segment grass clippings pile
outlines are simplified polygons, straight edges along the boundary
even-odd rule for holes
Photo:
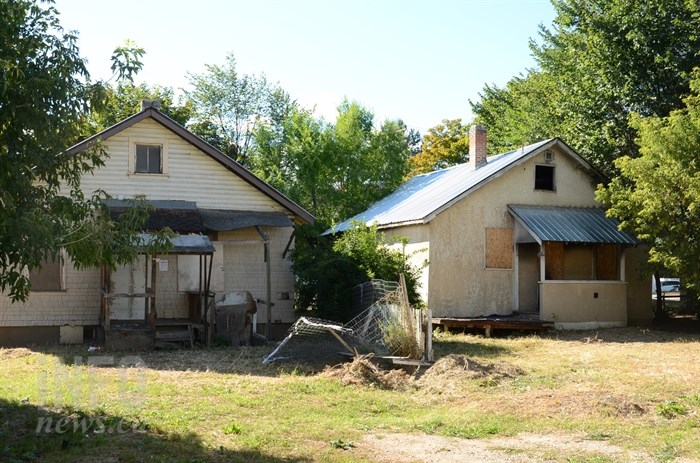
[[[436,361],[417,381],[417,385],[428,392],[441,394],[458,388],[460,384],[469,381],[478,381],[482,385],[494,386],[504,379],[514,378],[524,374],[523,370],[515,366],[502,363],[494,363],[483,361],[478,361],[461,354],[450,354]]]
[[[391,370],[385,370],[374,364],[371,360],[371,356],[356,356],[352,361],[326,368],[320,375],[324,377],[338,380],[343,386],[354,385],[373,387],[390,390],[403,390],[408,388],[413,382],[413,378],[407,374],[404,370],[399,369]]]

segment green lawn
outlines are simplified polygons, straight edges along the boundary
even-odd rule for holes
[[[337,374],[320,374],[308,365],[278,364],[264,367],[259,361],[269,348],[221,349],[141,353],[116,352],[88,354],[85,346],[23,349],[0,349],[0,462],[85,462],[314,461],[375,461],[366,436],[384,438],[400,433],[476,440],[529,435],[575,435],[591,441],[602,441],[631,453],[614,456],[575,449],[552,452],[534,447],[523,452],[532,458],[566,462],[635,461],[631,455],[641,452],[650,461],[700,461],[700,337],[630,328],[595,332],[555,333],[542,337],[485,338],[461,335],[436,335],[436,366],[416,375],[391,374],[391,388],[368,384],[345,384]],[[522,453],[523,449],[505,448],[505,452]]]

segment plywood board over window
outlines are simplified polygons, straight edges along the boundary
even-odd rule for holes
[[[595,248],[596,278],[598,280],[619,280],[619,261],[620,249],[619,245],[613,244],[598,244]]]
[[[564,243],[560,242],[544,242],[545,260],[545,278],[548,280],[562,280],[565,278],[564,273]]]
[[[55,291],[63,291],[63,260],[61,254],[55,258],[57,259],[47,258],[42,263],[41,268],[37,268],[29,272],[29,278],[31,285],[31,290],[36,292]]]
[[[513,269],[513,228],[486,228],[486,268],[495,269]]]

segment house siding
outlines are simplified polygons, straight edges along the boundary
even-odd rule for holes
[[[430,227],[430,242],[429,305],[435,317],[469,317],[493,314],[506,315],[515,310],[514,291],[514,269],[485,269],[485,229],[489,227],[500,228],[513,228],[513,220],[507,209],[507,204],[536,204],[540,205],[589,207],[598,205],[594,199],[595,186],[590,176],[585,172],[568,156],[554,147],[555,161],[551,165],[556,165],[556,191],[534,191],[534,173],[536,164],[545,164],[544,153],[540,153],[527,160],[504,171],[502,175],[474,191],[439,214],[426,226]]]
[[[252,295],[254,299],[267,300],[266,271],[266,264],[264,260],[264,246],[260,236],[255,229],[243,229],[234,231],[219,233],[219,239],[224,245],[224,265],[225,287],[229,291],[248,290]],[[294,309],[294,278],[291,267],[289,256],[283,257],[283,253],[293,230],[292,228],[274,228],[262,227],[269,237],[270,241],[271,271],[271,293],[274,306],[271,312],[273,323],[290,323],[295,320]],[[267,306],[263,303],[258,303],[258,323],[267,322]],[[281,298],[284,294],[288,295],[288,299]]]
[[[91,325],[97,325],[99,320],[100,294],[100,276],[98,270],[77,270],[69,260],[65,265],[65,290],[58,292],[32,292],[26,302],[13,304],[8,296],[4,295],[0,296],[0,326],[10,327],[29,326]]]
[[[83,177],[81,185],[86,196],[100,188],[114,197],[128,197],[141,194],[152,200],[181,200],[194,201],[201,208],[254,211],[259,212],[282,212],[292,216],[290,211],[187,141],[152,119],[147,118],[110,137],[102,144],[109,154],[104,166]],[[99,325],[100,307],[100,269],[77,270],[69,260],[65,265],[65,291],[45,293],[33,292],[26,303],[12,303],[7,295],[0,295],[0,327],[55,327],[64,325],[89,326]],[[255,298],[266,299],[266,272],[261,237],[251,228],[232,232],[219,233],[219,240],[258,240],[260,244],[235,245],[222,243],[224,255],[225,291],[244,289],[251,291]],[[292,227],[266,229],[270,236],[272,293],[275,306],[272,311],[273,322],[293,323],[294,283],[290,260],[281,257],[293,231]],[[156,307],[159,318],[184,318],[189,316],[189,298],[186,292],[178,291],[178,256],[163,256],[159,259],[168,261],[168,270],[156,272]],[[163,175],[129,174],[129,143],[137,140],[142,143],[154,143],[167,145],[167,172]],[[267,309],[264,304],[260,304],[260,311]],[[4,341],[0,335],[0,346]]]
[[[86,175],[82,180],[81,187],[85,193],[101,189],[116,197],[122,196],[129,197],[138,194],[146,195],[150,200],[164,200],[179,199],[197,202],[198,207],[203,208],[272,212],[287,212],[281,205],[255,188],[200,150],[168,129],[151,119],[146,119],[107,139],[103,144],[110,154],[105,166],[95,171],[93,175]],[[129,149],[130,139],[142,142],[159,143],[167,143],[167,174],[129,174]]]

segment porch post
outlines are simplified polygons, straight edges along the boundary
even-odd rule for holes
[[[545,248],[543,243],[541,244],[540,245],[540,251],[538,255],[540,259],[540,281],[543,282],[546,280],[545,252]]]
[[[513,311],[519,311],[519,257],[518,246],[515,242],[513,243],[514,251],[513,249],[514,255],[514,299],[513,297],[514,304]]]
[[[622,281],[626,281],[625,257],[625,255],[626,247],[620,246],[621,247],[620,256],[619,269],[620,267],[620,280]]]

